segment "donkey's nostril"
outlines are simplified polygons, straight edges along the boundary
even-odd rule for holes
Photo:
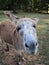
[[[25,46],[28,47],[30,47],[26,44],[25,42]]]
[[[37,47],[37,43],[36,41],[36,45]]]

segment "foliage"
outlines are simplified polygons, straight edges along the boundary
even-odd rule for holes
[[[14,10],[12,11],[20,10],[20,9],[28,12],[29,10],[29,12],[31,11],[34,12],[32,11],[37,12],[39,11],[39,12],[43,10],[49,11],[48,10],[49,6],[48,8],[49,2],[48,0],[0,0],[0,10]]]

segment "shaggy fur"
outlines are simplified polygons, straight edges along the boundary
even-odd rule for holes
[[[0,25],[0,35],[1,39],[8,43],[13,44],[11,45],[15,45],[14,46],[17,50],[23,48],[23,43],[22,45],[23,41],[23,40],[17,31],[16,25],[12,22],[10,21],[3,21],[5,22],[1,22]],[[21,43],[21,44],[20,45],[20,43]],[[22,47],[21,48],[21,46],[22,46]]]

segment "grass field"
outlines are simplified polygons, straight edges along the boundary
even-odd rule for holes
[[[47,14],[42,14],[34,13],[30,13],[18,12],[20,13],[15,14],[20,17],[24,16],[32,18],[37,17],[35,18],[39,18],[39,21],[37,25],[37,32],[39,45],[39,52],[38,59],[34,61],[30,62],[26,62],[28,63],[25,65],[49,65],[49,15]],[[2,21],[8,17],[4,16],[0,11],[0,21]],[[1,59],[0,57],[0,61],[1,63]],[[0,65],[1,65],[1,64],[0,63]]]

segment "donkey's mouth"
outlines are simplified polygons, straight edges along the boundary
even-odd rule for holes
[[[36,53],[34,52],[30,53],[33,55]]]

